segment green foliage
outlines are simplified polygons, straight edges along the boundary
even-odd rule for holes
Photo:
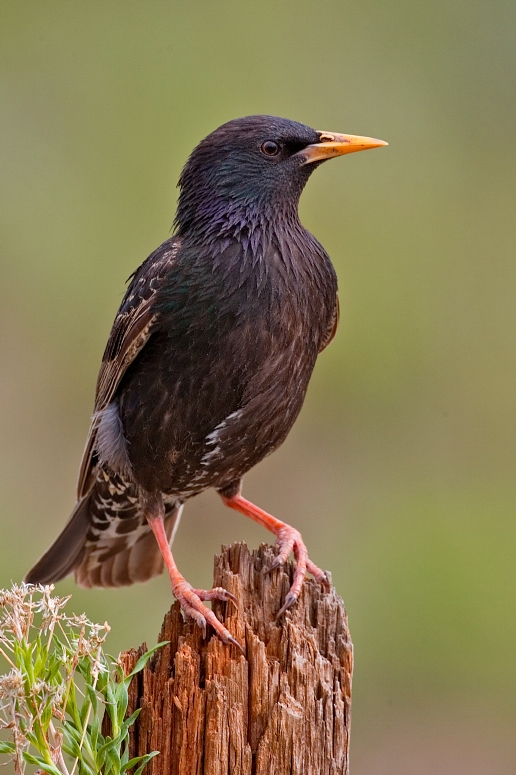
[[[85,615],[66,615],[63,610],[70,598],[52,596],[53,586],[23,585],[0,591],[0,658],[11,668],[0,676],[0,729],[9,734],[12,740],[0,740],[0,752],[13,761],[16,775],[22,775],[28,763],[51,775],[121,775],[130,769],[139,775],[147,763],[157,752],[129,759],[128,737],[130,728],[138,716],[139,709],[127,718],[128,688],[133,676],[143,668],[154,651],[164,644],[159,644],[140,658],[132,672],[126,676],[119,661],[107,657],[103,651],[103,644],[110,628],[106,625],[93,624]],[[106,736],[101,733],[101,717],[104,712],[109,716],[111,734]]]

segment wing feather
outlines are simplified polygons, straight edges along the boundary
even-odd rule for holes
[[[333,315],[330,322],[325,335],[322,341],[319,349],[319,353],[323,351],[333,340],[337,332],[339,322],[340,314],[340,308],[339,299],[336,295],[336,301]]]
[[[173,265],[179,248],[179,240],[172,238],[160,246],[135,272],[115,319],[105,350],[97,382],[94,410],[80,467],[77,489],[78,500],[85,497],[91,489],[95,480],[95,445],[99,414],[106,408],[113,398],[124,374],[129,366],[139,354],[154,332],[159,329],[159,318],[153,311],[153,301],[167,273]]]

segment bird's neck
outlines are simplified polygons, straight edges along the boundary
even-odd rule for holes
[[[221,253],[231,244],[237,242],[242,246],[243,253],[256,257],[266,249],[275,236],[284,234],[285,230],[291,233],[304,231],[299,219],[296,202],[285,200],[278,202],[262,200],[246,200],[221,197],[212,194],[189,200],[187,197],[180,197],[176,219],[176,232],[181,238],[198,242],[215,255]]]

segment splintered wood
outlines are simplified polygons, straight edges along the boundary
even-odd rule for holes
[[[245,647],[246,658],[234,647],[226,646],[210,633],[205,641],[198,627],[185,621],[176,602],[165,618],[159,640],[169,642],[131,683],[129,712],[141,706],[141,714],[131,732],[131,756],[161,751],[147,766],[145,775],[347,775],[351,704],[352,646],[343,602],[333,588],[327,594],[312,580],[305,581],[299,602],[277,623],[275,618],[291,585],[292,566],[266,573],[275,556],[273,548],[263,545],[252,556],[244,543],[227,546],[215,560],[215,585],[224,587],[238,598],[238,610],[230,603],[214,603],[214,611],[235,638]],[[146,646],[122,654],[124,668],[128,674]]]

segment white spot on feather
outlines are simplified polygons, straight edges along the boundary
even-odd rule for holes
[[[226,429],[229,424],[233,421],[238,419],[242,415],[243,409],[239,409],[229,414],[221,423],[219,423],[216,427],[206,438],[206,444],[211,445],[216,444],[219,440],[222,431]]]
[[[99,458],[100,464],[109,466],[111,470],[121,474],[127,474],[131,472],[131,466],[128,455],[126,442],[117,404],[113,401],[103,410],[97,413],[95,417],[98,423],[97,427],[96,448]]]

